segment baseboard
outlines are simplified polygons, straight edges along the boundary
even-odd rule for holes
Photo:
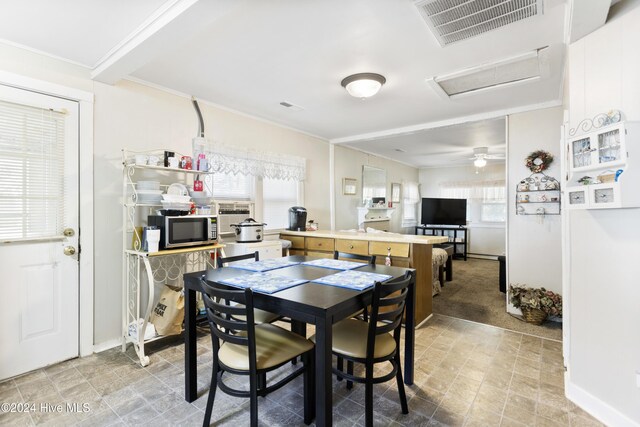
[[[98,353],[104,351],[120,346],[122,343],[122,338],[117,338],[102,343],[96,344],[95,343],[93,349],[94,353]]]
[[[640,423],[635,422],[608,404],[597,398],[578,386],[569,381],[569,374],[565,374],[565,389],[566,397],[574,403],[604,424],[609,426],[624,427],[639,427]]]
[[[424,324],[430,319],[433,317],[433,313],[430,314],[430,315],[425,318],[425,319],[415,326],[416,329],[420,327]]]
[[[483,259],[488,260],[492,260],[497,261],[497,255],[482,254],[468,253],[468,258]]]

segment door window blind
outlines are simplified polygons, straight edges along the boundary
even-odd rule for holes
[[[58,236],[62,234],[64,211],[64,129],[65,113],[51,110],[8,102],[0,101],[0,239],[28,239]]]

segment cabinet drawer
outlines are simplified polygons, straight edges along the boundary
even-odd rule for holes
[[[306,246],[306,249],[311,250],[325,251],[329,251],[334,252],[334,239],[328,238],[307,237],[305,242]]]
[[[370,242],[369,247],[369,253],[372,255],[378,255],[387,256],[390,249],[392,257],[401,257],[405,258],[409,256],[409,248],[410,244],[406,243],[398,243],[376,242]]]
[[[335,250],[341,252],[352,254],[365,255],[369,255],[368,248],[368,242],[359,240],[349,240],[337,239],[335,243]]]
[[[295,236],[285,235],[280,238],[291,241],[293,250],[294,249],[304,249],[304,237],[299,236]]]
[[[294,255],[305,255],[305,251],[301,249],[290,249],[289,254],[293,256]]]

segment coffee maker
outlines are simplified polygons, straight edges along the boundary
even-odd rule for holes
[[[295,206],[290,208],[289,209],[289,226],[288,230],[295,231],[306,231],[306,226],[307,210],[303,207]]]

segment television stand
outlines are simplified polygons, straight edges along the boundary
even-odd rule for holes
[[[446,243],[454,246],[454,258],[463,258],[465,262],[467,260],[468,240],[468,228],[464,226],[449,226],[427,225],[419,225],[415,227],[415,235],[422,235],[445,236],[444,231],[453,231],[453,241]],[[457,248],[462,245],[462,253],[458,253]],[[461,234],[459,242],[458,240],[458,234]],[[425,233],[430,230],[429,234]]]

